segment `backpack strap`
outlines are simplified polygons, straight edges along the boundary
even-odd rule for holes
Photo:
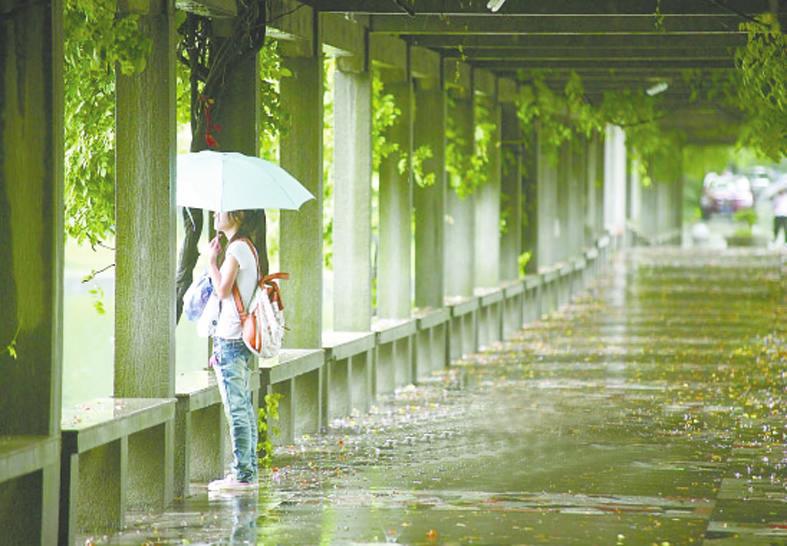
[[[241,297],[236,278],[236,280],[233,284],[232,293],[238,314],[242,323],[245,319],[247,313]],[[259,279],[259,260],[257,250],[251,241],[247,238],[242,238],[241,240],[247,243],[255,258],[255,262],[258,281]]]

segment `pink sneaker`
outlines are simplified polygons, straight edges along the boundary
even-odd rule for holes
[[[226,477],[226,478],[210,482],[208,486],[208,491],[214,491],[212,492],[223,491],[229,492],[233,491],[242,492],[246,491],[251,492],[256,492],[260,485],[256,482],[241,482],[232,477]]]

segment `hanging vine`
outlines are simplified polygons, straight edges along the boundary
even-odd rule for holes
[[[109,0],[67,0],[64,5],[63,19],[64,33],[64,68],[65,230],[67,235],[80,243],[87,241],[93,248],[115,233],[114,189],[115,183],[115,89],[116,69],[126,76],[144,71],[152,42],[141,32],[138,15],[116,15],[116,2]]]

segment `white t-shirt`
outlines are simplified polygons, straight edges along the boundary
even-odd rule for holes
[[[773,197],[773,210],[774,216],[781,217],[787,217],[787,191],[782,191],[782,192]]]
[[[240,266],[236,279],[244,306],[247,310],[257,282],[257,267],[254,255],[248,244],[244,241],[239,240],[231,242],[225,253],[225,256],[233,256]],[[229,296],[221,301],[221,309],[214,336],[228,339],[240,339],[242,334],[240,319],[231,291]],[[221,269],[222,277],[227,274],[226,261]]]

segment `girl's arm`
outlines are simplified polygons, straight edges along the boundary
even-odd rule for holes
[[[216,295],[221,299],[227,298],[232,293],[232,287],[235,282],[239,268],[239,264],[233,255],[227,254],[220,270],[217,263],[218,256],[221,250],[221,245],[217,235],[210,243],[210,249],[209,254],[210,262],[208,270],[211,278]]]

